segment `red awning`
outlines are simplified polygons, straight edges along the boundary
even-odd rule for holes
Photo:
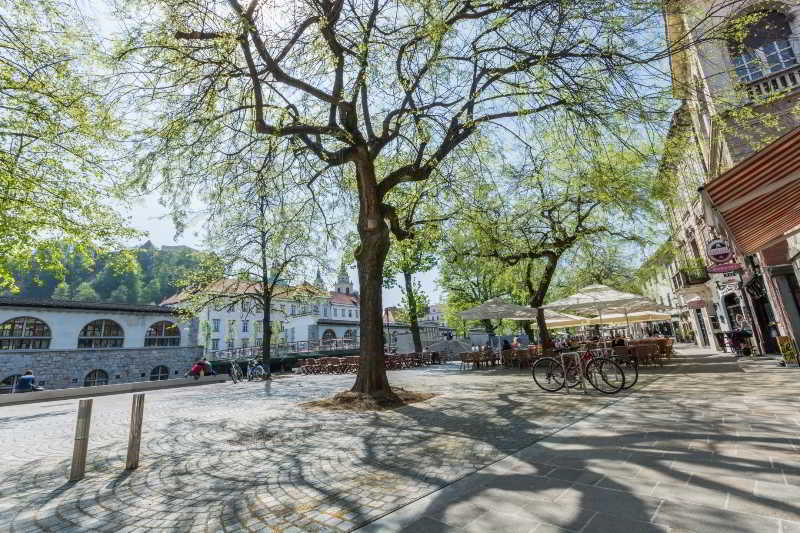
[[[722,216],[739,252],[745,255],[752,254],[774,243],[800,224],[800,128],[796,128],[705,185],[704,190],[717,214]]]

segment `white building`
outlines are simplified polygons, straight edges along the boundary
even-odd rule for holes
[[[197,327],[192,321],[182,322],[173,309],[161,306],[7,297],[1,297],[0,305],[0,388],[5,390],[15,377],[30,369],[40,383],[48,388],[60,388],[101,385],[146,380],[159,380],[183,376],[203,350],[197,348]]]
[[[301,348],[302,343],[344,341],[357,347],[360,330],[360,301],[343,264],[340,270],[334,291],[326,291],[319,271],[314,285],[305,282],[295,286],[285,285],[273,296],[270,320],[273,325],[273,344],[286,344],[289,351]],[[198,342],[209,352],[258,346],[263,342],[263,311],[256,301],[245,296],[258,290],[258,284],[236,280],[220,280],[208,289],[208,293],[221,295],[217,302],[203,307],[196,315],[200,331]],[[178,307],[191,297],[185,293],[180,293],[163,301],[162,305]]]

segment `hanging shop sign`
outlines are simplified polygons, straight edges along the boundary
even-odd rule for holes
[[[709,258],[714,262],[719,264],[721,263],[725,263],[733,258],[733,253],[726,240],[720,239],[713,239],[707,243],[706,251]]]
[[[709,273],[721,273],[734,272],[742,270],[742,265],[735,263],[727,263],[725,264],[721,264],[711,265],[706,268]]]

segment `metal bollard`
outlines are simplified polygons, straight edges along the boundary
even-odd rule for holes
[[[85,471],[91,416],[93,401],[92,399],[79,400],[79,407],[75,434],[73,454],[69,477],[69,481],[79,481],[84,477]]]
[[[128,447],[125,469],[130,470],[138,468],[139,464],[141,437],[142,431],[143,413],[145,394],[143,393],[133,394]]]

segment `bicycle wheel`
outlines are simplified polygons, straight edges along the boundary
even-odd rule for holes
[[[596,358],[588,363],[585,370],[586,378],[595,389],[606,394],[613,394],[622,390],[625,384],[625,376],[624,372],[620,366],[612,360],[603,358]]]
[[[564,370],[560,362],[552,358],[543,358],[536,361],[531,370],[533,379],[538,386],[542,389],[549,392],[555,392],[564,387]]]
[[[257,379],[259,380],[264,378],[265,372],[262,366],[261,365],[257,365],[252,369],[251,374],[251,379]]]
[[[612,360],[618,364],[623,370],[625,374],[625,384],[623,388],[627,390],[634,386],[638,381],[639,374],[638,371],[638,361],[634,358],[625,356],[627,357],[613,357]]]

